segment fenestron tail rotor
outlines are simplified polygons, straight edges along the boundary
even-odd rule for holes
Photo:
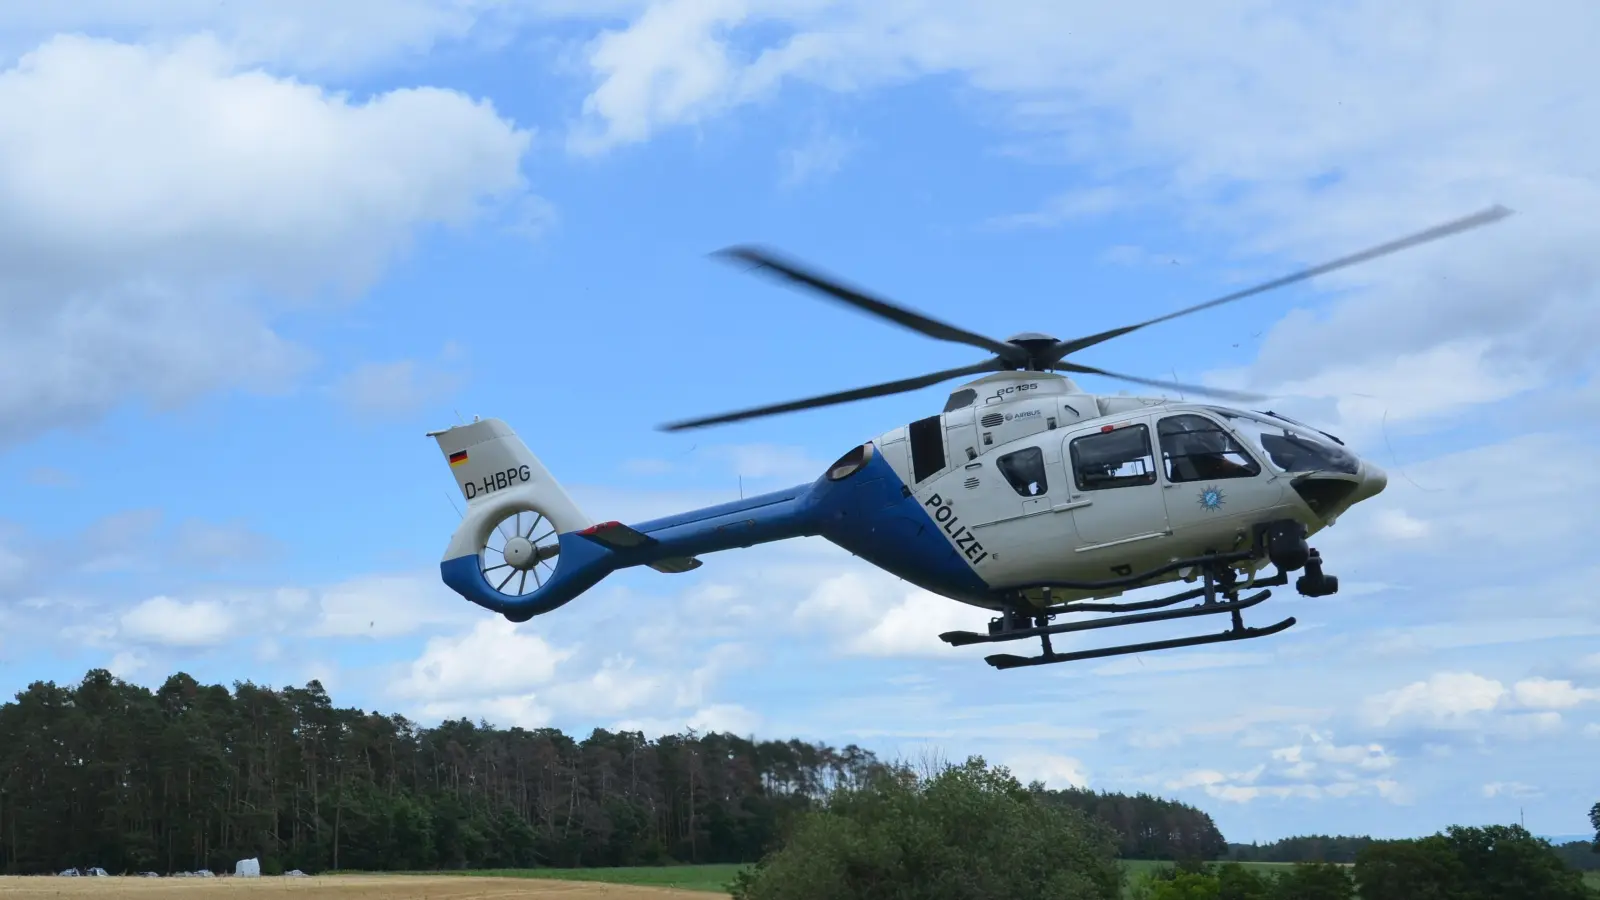
[[[493,527],[479,552],[480,568],[488,584],[496,590],[509,596],[523,596],[537,590],[556,570],[552,561],[559,553],[557,527],[548,519],[536,511],[519,511],[504,518]]]
[[[1063,341],[1038,333],[1018,334],[1004,342],[954,326],[856,288],[769,249],[750,246],[729,247],[714,256],[747,263],[764,272],[932,338],[988,350],[994,355],[984,362],[881,384],[670,424],[662,429],[676,431],[838,404],[915,390],[958,377],[1010,370],[1039,371],[1055,370],[1096,375],[1137,384],[1236,401],[1260,400],[1260,395],[1137,377],[1064,361],[1068,355],[1144,328],[1253,296],[1489,224],[1511,215],[1510,209],[1497,205],[1474,214],[1454,220],[1162,316],[1083,337]]]

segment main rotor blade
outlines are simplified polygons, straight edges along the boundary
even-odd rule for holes
[[[693,420],[684,421],[661,426],[663,431],[679,431],[787,412],[797,411],[914,390],[957,377],[1005,370],[1003,362],[995,358],[979,364],[937,372],[892,382],[794,401]]]
[[[1224,389],[1149,379],[1117,373],[1074,363],[1058,361],[1051,366],[1053,369],[1077,373],[1092,374],[1143,385],[1171,389],[1200,396],[1207,396],[1242,402],[1257,402],[1267,398],[1263,395]]]
[[[1512,211],[1499,204],[1477,213],[1307,269],[1168,314],[1139,323],[1060,343],[1045,353],[1043,361],[1047,363],[1059,360],[1070,354],[1102,342],[1146,327],[1241,299],[1377,258],[1497,221],[1511,215]]]
[[[751,246],[735,246],[718,251],[712,255],[728,259],[737,259],[771,271],[793,283],[812,288],[856,308],[889,320],[926,336],[985,349],[1013,363],[1024,363],[1029,355],[1022,348],[959,328],[845,285],[837,280],[763,248]]]

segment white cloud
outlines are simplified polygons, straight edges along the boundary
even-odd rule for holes
[[[691,729],[699,733],[721,732],[750,737],[762,727],[763,719],[760,715],[736,704],[715,704],[694,711],[681,718],[657,717],[641,719],[636,718],[621,720],[614,725],[614,730],[642,732],[647,738],[655,739],[663,735],[681,733],[686,729]]]
[[[409,665],[405,675],[394,683],[391,689],[398,696],[427,701],[429,710],[445,709],[449,702],[493,700],[500,703],[533,703],[537,690],[555,680],[557,665],[572,657],[573,651],[552,646],[541,636],[499,617],[485,618],[466,633],[455,637],[430,638],[421,656]]]
[[[983,630],[994,613],[943,598],[900,581],[891,575],[873,570],[855,569],[824,577],[794,609],[797,622],[822,626],[834,632],[843,653],[867,656],[971,656],[975,650],[994,652],[981,646],[955,649],[937,637],[947,630]]]
[[[191,519],[180,524],[173,538],[171,556],[182,564],[202,566],[225,566],[239,564],[254,564],[272,561],[282,549],[278,540],[256,531],[243,521],[213,522]]]
[[[532,12],[561,12],[567,5],[555,0],[388,0],[347,0],[332,4],[309,0],[230,0],[225,4],[200,0],[78,0],[72,3],[13,5],[0,12],[0,38],[8,48],[33,43],[55,33],[131,34],[141,41],[163,43],[197,33],[215,34],[247,63],[267,63],[306,71],[351,73],[422,54],[440,44],[463,41],[501,42],[507,27]],[[596,15],[633,6],[585,0]]]
[[[781,183],[787,187],[795,187],[812,182],[825,180],[838,172],[846,159],[854,150],[855,143],[832,131],[815,127],[803,142],[782,152],[780,157],[783,169]]]
[[[414,574],[382,574],[354,577],[317,591],[315,605],[318,615],[308,625],[305,633],[315,637],[365,637],[383,639],[411,633],[425,626],[459,624],[473,621],[481,611],[440,583],[436,573],[421,572]]]
[[[1539,386],[1543,378],[1530,365],[1491,357],[1496,348],[1489,338],[1474,338],[1449,343],[1379,361],[1365,360],[1348,364],[1334,364],[1311,377],[1277,384],[1269,389],[1276,394],[1295,399],[1301,404],[1323,400],[1329,401],[1332,415],[1315,416],[1356,445],[1372,443],[1389,427],[1421,420],[1439,420],[1474,406],[1504,400]],[[1325,407],[1312,405],[1320,413]]]
[[[1507,694],[1507,688],[1498,681],[1466,672],[1443,672],[1371,698],[1367,701],[1365,713],[1370,724],[1381,726],[1399,720],[1415,720],[1436,723],[1450,723],[1459,721],[1474,714],[1495,710]]]
[[[1520,799],[1537,797],[1542,795],[1542,791],[1536,787],[1518,782],[1495,782],[1483,785],[1482,794],[1485,798],[1494,798],[1500,796],[1507,796]]]
[[[1373,530],[1382,537],[1395,540],[1407,540],[1427,536],[1431,530],[1429,524],[1410,515],[1401,508],[1380,509],[1373,518]]]
[[[136,651],[123,651],[115,654],[106,667],[113,675],[126,681],[135,677],[138,673],[147,669],[148,665],[148,658],[143,654]]]
[[[1047,753],[1020,753],[1004,757],[1001,761],[1024,784],[1037,780],[1054,789],[1063,789],[1069,787],[1088,787],[1089,779],[1082,761],[1072,757]]]
[[[1543,678],[1532,678],[1515,683],[1513,693],[1519,705],[1532,709],[1568,709],[1587,702],[1600,701],[1600,689],[1580,688],[1565,680],[1550,680]]]
[[[991,229],[1005,229],[1031,227],[1050,227],[1069,222],[1101,216],[1127,206],[1131,200],[1123,190],[1101,186],[1061,193],[1049,199],[1040,210],[1032,212],[1011,214],[992,218],[985,225]],[[1136,248],[1118,248],[1111,250],[1112,262],[1127,264],[1144,259],[1143,252]]]
[[[1230,241],[1242,252],[1319,262],[1500,201],[1519,215],[1490,229],[1325,279],[1331,286],[1360,288],[1321,314],[1293,314],[1264,336],[1255,381],[1291,387],[1339,406],[1352,426],[1368,428],[1382,419],[1436,419],[1594,365],[1584,336],[1600,327],[1600,261],[1586,251],[1600,238],[1600,223],[1589,213],[1600,200],[1600,163],[1588,150],[1600,137],[1600,96],[1569,87],[1600,71],[1584,35],[1590,8],[1581,0],[1558,0],[1530,11],[1484,0],[1428,0],[1402,8],[1372,0],[1324,8],[1287,1],[1116,6],[1001,0],[979,6],[947,0],[886,4],[851,0],[788,0],[756,5],[729,0],[670,0],[599,36],[587,59],[595,80],[573,146],[592,151],[643,140],[672,126],[696,124],[797,83],[852,93],[932,76],[951,76],[992,99],[990,118],[1014,127],[1007,150],[1030,158],[1076,164],[1090,185],[1071,187],[1036,211],[1003,216],[993,224],[1046,226],[1138,207],[1164,210],[1175,223]]]
[[[218,645],[236,636],[236,620],[223,603],[207,600],[184,602],[165,596],[156,596],[142,602],[126,612],[119,619],[120,633],[131,640],[175,647],[191,648]]]
[[[727,465],[738,475],[752,479],[791,479],[809,481],[819,476],[826,463],[815,460],[802,448],[770,444],[715,445],[706,449],[702,455]]]
[[[1570,709],[1586,702],[1600,701],[1600,690],[1577,687],[1570,681],[1535,677],[1517,681],[1508,688],[1500,681],[1467,672],[1440,672],[1420,681],[1367,698],[1362,711],[1367,724],[1381,727],[1392,723],[1444,728],[1476,727],[1482,729],[1494,728],[1512,736],[1527,737],[1561,728],[1561,715],[1553,710]],[[1503,713],[1503,717],[1491,721],[1486,714]]]
[[[401,360],[385,363],[364,363],[342,376],[333,386],[334,396],[352,412],[365,417],[388,417],[409,415],[429,403],[452,393],[462,382],[458,375],[410,360]]]
[[[217,388],[276,389],[305,368],[310,357],[271,330],[274,312],[365,287],[421,225],[467,225],[493,206],[525,195],[519,164],[531,138],[484,105],[453,91],[423,88],[390,91],[359,104],[311,85],[248,69],[214,40],[194,37],[156,48],[62,35],[45,42],[0,75],[0,335],[0,440],[11,441],[45,428],[87,423],[132,397],[165,407]]]

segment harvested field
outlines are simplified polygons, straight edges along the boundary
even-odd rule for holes
[[[208,878],[53,877],[0,877],[0,897],[4,900],[75,900],[81,898],[151,898],[180,897],[186,900],[290,895],[301,900],[461,900],[672,900],[707,900],[706,892],[615,884],[522,878],[384,875],[318,877]]]

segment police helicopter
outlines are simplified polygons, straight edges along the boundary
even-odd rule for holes
[[[1038,639],[1043,649],[1033,657],[998,652],[985,659],[1003,669],[1266,637],[1294,626],[1293,616],[1263,627],[1247,627],[1241,617],[1297,572],[1296,590],[1309,598],[1336,594],[1339,584],[1307,539],[1386,487],[1386,473],[1331,434],[1278,413],[1213,402],[1253,404],[1263,398],[1238,392],[1138,378],[1068,361],[1067,356],[1122,335],[1497,221],[1510,211],[1500,206],[1151,320],[1069,340],[1028,332],[1001,341],[959,328],[866,293],[768,250],[741,246],[719,254],[933,338],[987,349],[993,356],[974,364],[874,386],[667,425],[676,431],[906,392],[962,377],[941,411],[896,427],[845,452],[811,483],[632,525],[587,517],[506,422],[491,417],[431,433],[446,459],[468,506],[440,564],[443,582],[467,599],[517,623],[556,610],[622,567],[646,566],[663,573],[689,573],[707,553],[816,535],[933,594],[996,612],[986,632],[952,631],[939,636],[953,646]],[[1069,652],[1052,649],[1053,635],[1212,615],[1228,615],[1230,626],[1220,632]],[[1211,401],[1086,393],[1064,373],[1087,374],[1172,390]],[[1157,599],[1107,603],[1127,590],[1181,581],[1193,587]]]

